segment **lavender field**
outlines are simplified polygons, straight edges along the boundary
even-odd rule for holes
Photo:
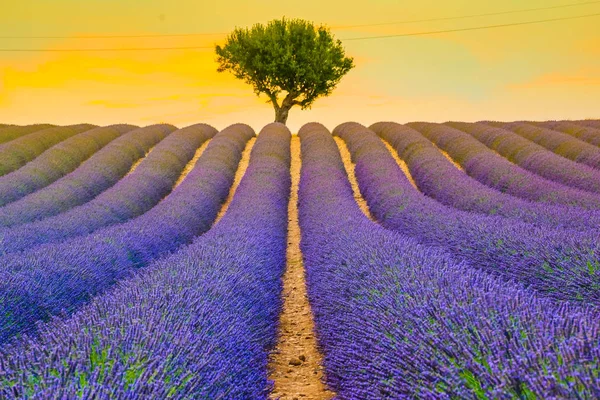
[[[600,399],[600,120],[568,121],[407,123],[381,122],[368,126],[349,121],[332,129],[310,122],[293,135],[284,124],[272,123],[256,132],[246,124],[234,124],[220,131],[203,123],[180,128],[165,123],[143,127],[128,125],[0,125],[0,399]]]

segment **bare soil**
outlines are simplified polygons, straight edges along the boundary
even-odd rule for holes
[[[411,184],[415,189],[419,190],[419,189],[414,180],[406,163],[399,156],[395,149],[386,141],[382,139],[383,142],[390,153],[394,159],[406,176]]]
[[[371,220],[375,221],[374,217],[371,214],[366,201],[361,195],[358,183],[354,172],[356,164],[352,163],[351,156],[344,141],[338,137],[334,137],[336,143],[340,152],[341,157],[350,183],[352,187],[354,198],[362,212]]]
[[[187,163],[182,172],[180,176],[172,188],[174,189],[181,184],[181,183],[185,178],[193,169],[196,163],[208,145],[210,139],[204,142],[196,151],[194,155],[191,160]]]
[[[134,172],[134,171],[139,165],[150,153],[156,146],[153,146],[146,152],[144,156],[141,157],[136,161],[132,164],[132,166],[128,172],[125,176],[127,176]]]
[[[271,395],[272,399],[292,400],[308,399],[312,400],[331,399],[334,395],[324,384],[324,373],[322,365],[322,356],[318,348],[314,332],[314,323],[308,299],[305,278],[305,273],[300,246],[301,235],[298,220],[298,213],[297,204],[301,162],[300,157],[300,142],[298,136],[292,136],[291,149],[292,160],[291,165],[291,175],[292,183],[290,200],[288,206],[288,240],[286,270],[283,277],[283,308],[280,318],[280,322],[278,343],[270,358],[269,368],[270,372],[269,378],[274,382],[274,389]]]
[[[446,152],[440,148],[434,143],[432,141],[432,145],[438,149],[446,159],[452,163],[457,169],[464,172],[464,170],[461,165],[454,161],[454,159]]]
[[[231,187],[227,198],[221,207],[219,212],[213,224],[215,224],[225,215],[234,196],[237,188],[240,182],[244,175],[249,164],[251,150],[256,140],[256,137],[250,139],[247,143],[245,148],[243,152],[235,174],[234,181]]]

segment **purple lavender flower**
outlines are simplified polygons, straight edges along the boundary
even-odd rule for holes
[[[110,143],[91,157],[72,172],[44,188],[0,208],[0,226],[12,226],[45,218],[61,213],[73,207],[89,201],[102,192],[117,183],[131,168],[134,162],[141,158],[147,151],[177,128],[170,125],[155,125],[131,131]]]
[[[493,189],[472,178],[452,165],[428,139],[414,129],[392,122],[381,122],[373,125],[369,128],[391,144],[408,167],[411,175],[420,190],[425,194],[448,206],[463,210],[491,215],[498,215],[536,224],[546,224],[552,227],[564,227],[573,229],[597,231],[600,226],[600,210],[589,211],[576,207],[546,204],[524,200]]]
[[[554,204],[574,205],[591,209],[600,209],[600,195],[568,187],[541,177],[510,162],[467,133],[447,125],[428,123],[412,123],[407,125],[418,131],[450,155],[456,162],[460,164],[468,175],[486,185],[506,193],[528,200]]]
[[[0,352],[0,394],[5,397],[65,398],[132,399],[193,398],[220,399],[266,399],[270,388],[267,367],[268,355],[275,342],[281,302],[281,279],[285,263],[287,227],[287,209],[290,187],[290,131],[282,124],[270,124],[262,130],[253,148],[249,166],[224,217],[208,232],[186,247],[117,285],[66,320],[56,319],[42,326],[37,337],[26,337],[2,348]],[[211,145],[222,160],[235,158],[226,142],[244,131],[239,127],[214,138],[204,154],[211,154]],[[224,168],[216,162],[203,164],[203,168]]]
[[[9,228],[0,229],[0,254],[24,250],[45,243],[64,241],[70,237],[85,235],[105,226],[124,222],[147,211],[169,194],[184,168],[194,155],[196,150],[201,144],[215,135],[217,130],[205,124],[197,124],[174,132],[159,143],[148,156],[144,158],[134,171],[89,202],[49,218]]]
[[[130,276],[138,269],[146,266],[154,260],[178,249],[209,229],[229,191],[245,144],[255,134],[249,126],[238,124],[230,127],[221,132],[213,139],[188,176],[171,194],[145,214],[128,222],[99,230],[90,235],[74,238],[61,243],[43,245],[22,253],[14,253],[0,257],[0,273],[4,278],[0,284],[0,315],[5,316],[0,322],[0,343],[19,333],[36,330],[36,321],[48,319],[52,316],[70,313],[121,279]]]
[[[32,192],[48,185],[77,168],[83,162],[113,140],[136,127],[129,125],[113,125],[113,126],[93,128],[71,137],[55,145],[24,166],[13,172],[0,177],[0,206],[16,200]]]
[[[52,146],[74,135],[96,127],[95,125],[85,124],[74,125],[62,127],[53,127],[35,131],[31,133],[0,145],[0,177],[19,168],[39,155]]]
[[[600,356],[600,319],[597,311],[574,305],[558,305],[513,281],[507,281],[455,260],[440,248],[420,245],[414,239],[386,229],[367,219],[357,206],[336,147],[328,131],[320,124],[307,124],[300,130],[303,162],[299,197],[302,249],[307,276],[310,303],[315,317],[318,340],[324,353],[327,381],[340,399],[391,398],[481,399],[546,398],[595,398],[600,396],[597,360]],[[382,156],[363,147],[356,153],[356,160]],[[398,186],[390,185],[380,189],[391,195],[398,194]],[[364,178],[365,170],[357,165],[357,172]],[[389,181],[397,178],[385,168]],[[372,189],[372,185],[362,185],[363,193]],[[357,136],[366,135],[365,131],[356,130]]]
[[[467,260],[472,266],[504,277],[508,280],[515,280],[536,290],[542,295],[562,301],[600,305],[600,245],[595,232],[582,232],[566,229],[550,229],[546,226],[520,222],[503,217],[478,215],[445,206],[417,191],[409,182],[380,139],[370,130],[357,123],[346,123],[337,127],[333,132],[346,142],[356,164],[355,171],[361,191],[374,217],[386,227],[403,233],[426,245],[443,248],[459,260]]]

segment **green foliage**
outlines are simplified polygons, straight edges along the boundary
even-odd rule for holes
[[[276,113],[280,107],[288,109],[295,105],[299,105],[303,109],[309,108],[317,98],[329,95],[347,72],[354,67],[353,59],[346,57],[340,40],[335,40],[328,28],[322,26],[316,27],[310,22],[298,19],[284,19],[271,21],[267,25],[257,24],[250,28],[237,28],[228,36],[224,47],[216,46],[217,59],[219,72],[229,71],[252,86],[256,95],[266,94],[275,107]],[[277,98],[285,93],[285,97],[280,105]]]
[[[473,373],[469,370],[464,370],[459,374],[464,380],[468,388],[472,390],[479,400],[484,400],[488,398],[486,395],[481,383]]]

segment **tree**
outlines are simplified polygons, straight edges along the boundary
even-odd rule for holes
[[[299,19],[283,19],[270,21],[266,26],[257,23],[251,28],[237,28],[229,34],[224,46],[216,46],[218,72],[230,71],[236,77],[253,86],[254,92],[259,96],[263,94],[267,95],[275,110],[275,122],[286,123],[289,111],[293,106],[297,105],[304,109],[310,108],[317,98],[329,95],[347,72],[354,67],[353,59],[346,57],[340,40],[335,40],[328,28],[323,26],[315,27],[313,23]]]

